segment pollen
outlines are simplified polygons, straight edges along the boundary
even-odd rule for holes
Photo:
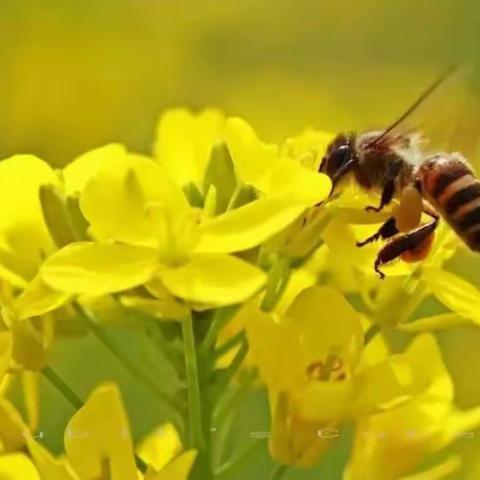
[[[327,356],[326,360],[324,361],[319,360],[309,364],[306,370],[307,376],[311,381],[330,382],[338,382],[346,379],[346,373],[343,360],[336,355],[331,354]]]

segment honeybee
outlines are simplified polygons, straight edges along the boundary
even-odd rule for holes
[[[357,246],[361,247],[379,239],[388,240],[378,253],[373,267],[381,279],[386,276],[379,267],[398,258],[408,261],[419,261],[426,257],[430,249],[435,231],[441,218],[446,221],[471,250],[480,252],[480,183],[468,161],[458,152],[447,152],[427,153],[423,150],[421,135],[416,131],[398,129],[405,119],[428,97],[453,74],[457,67],[452,67],[427,88],[422,94],[397,120],[384,130],[361,133],[339,133],[328,147],[318,170],[328,175],[332,182],[332,194],[338,184],[347,174],[352,175],[362,189],[381,193],[378,206],[367,206],[365,210],[379,212],[396,198],[399,202],[394,214],[373,235],[362,241],[357,241]],[[426,213],[430,219],[427,223],[421,223],[422,213]]]

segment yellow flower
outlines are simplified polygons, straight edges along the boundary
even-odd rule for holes
[[[264,274],[238,258],[222,254],[195,254],[194,249],[200,235],[196,210],[189,206],[181,190],[166,177],[160,166],[148,159],[131,155],[123,157],[115,168],[101,168],[87,182],[80,198],[81,209],[90,224],[91,232],[99,242],[74,243],[64,248],[46,260],[41,271],[41,279],[54,289],[71,294],[99,295],[128,289],[149,282],[157,275],[170,293],[189,301],[210,304],[225,304],[238,302],[258,290],[264,282]]]
[[[32,155],[17,155],[2,161],[0,165],[0,200],[2,204],[2,217],[0,221],[0,276],[2,283],[0,294],[1,317],[0,330],[2,349],[0,367],[0,379],[7,370],[22,368],[30,370],[40,370],[45,362],[46,351],[52,340],[52,325],[50,320],[43,319],[35,324],[29,320],[23,320],[32,316],[28,308],[24,308],[26,299],[28,306],[32,303],[48,303],[54,306],[65,303],[65,294],[55,291],[40,283],[36,277],[37,272],[44,259],[55,250],[55,244],[48,226],[41,200],[43,185],[48,184],[54,186],[60,185],[56,173],[47,163]]]
[[[99,168],[93,166],[102,159],[100,150],[79,160],[82,168],[71,166],[66,179],[75,172],[83,178],[78,184],[68,180],[71,189],[80,188],[80,207],[90,226],[89,231],[96,241],[68,245],[45,261],[41,271],[41,281],[54,290],[69,295],[78,294],[99,295],[128,289],[158,279],[171,295],[195,304],[225,305],[245,300],[259,290],[265,282],[265,275],[259,269],[230,254],[256,246],[292,222],[309,206],[325,198],[330,188],[327,177],[312,172],[293,160],[274,157],[278,149],[261,144],[248,125],[238,119],[227,120],[225,127],[226,143],[231,151],[235,173],[242,181],[257,188],[259,197],[244,205],[211,218],[203,211],[188,204],[186,197],[176,182],[184,185],[184,173],[174,174],[175,169],[184,167],[174,160],[175,145],[180,149],[180,138],[196,143],[206,121],[210,130],[210,114],[198,117],[199,127],[191,130],[192,117],[187,121],[184,112],[173,112],[164,118],[167,132],[172,128],[179,129],[170,141],[159,139],[160,163],[110,147],[103,150],[107,158]],[[198,171],[190,180],[196,183],[200,174],[214,176],[208,164],[203,169],[205,152],[212,150],[211,139],[199,147],[188,146],[192,155],[188,171]],[[112,154],[119,156],[114,167],[111,158]],[[210,161],[214,161],[217,150],[213,148]],[[210,197],[214,203],[218,197],[216,193]]]
[[[425,380],[425,372],[417,366],[418,351],[424,352],[423,344],[404,354],[396,355],[371,363],[361,363],[363,340],[361,318],[338,292],[329,288],[314,286],[300,292],[282,316],[274,312],[263,313],[253,304],[247,305],[240,314],[246,326],[251,355],[269,391],[274,436],[270,444],[272,453],[280,462],[306,466],[316,461],[331,440],[322,436],[317,432],[338,426],[343,421],[371,413],[389,409],[408,400],[422,390]]]
[[[429,347],[419,354],[414,365],[425,370],[427,382],[424,391],[402,405],[389,411],[360,419],[357,425],[354,445],[349,467],[345,479],[364,480],[374,479],[395,480],[410,472],[427,456],[443,448],[456,440],[459,436],[480,427],[480,407],[465,411],[458,410],[453,404],[454,391],[452,382],[443,362],[437,346],[433,338],[425,334],[414,341],[425,343]]]
[[[177,433],[171,424],[166,424],[153,431],[137,448],[137,454],[148,468],[144,475],[137,470],[127,417],[117,387],[112,384],[103,384],[95,389],[81,408],[74,415],[67,426],[64,439],[66,455],[56,458],[30,435],[27,439],[29,452],[43,480],[73,480],[99,478],[107,478],[113,480],[135,480],[145,478],[145,480],[186,480],[195,459],[196,452],[192,450],[184,453]]]
[[[13,286],[23,288],[34,276],[44,257],[53,251],[54,245],[44,221],[43,214],[39,200],[39,193],[41,185],[48,183],[56,183],[55,172],[47,163],[31,155],[17,155],[4,160],[0,164],[0,200],[2,207],[2,213],[0,221],[0,277]]]

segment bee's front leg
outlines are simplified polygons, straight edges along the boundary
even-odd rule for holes
[[[392,261],[401,256],[405,256],[412,260],[417,261],[423,258],[427,255],[431,244],[432,236],[438,224],[439,218],[437,215],[431,222],[423,225],[411,231],[395,237],[386,244],[379,252],[375,261],[374,268],[381,280],[386,276],[380,269],[381,266]]]
[[[379,212],[392,201],[395,189],[395,184],[394,180],[390,180],[385,183],[382,193],[380,203],[378,207],[370,205],[364,208],[366,211],[370,211]]]

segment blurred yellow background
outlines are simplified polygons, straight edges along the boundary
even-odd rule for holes
[[[405,108],[432,79],[452,61],[473,60],[477,57],[480,8],[476,2],[449,0],[356,1],[352,0],[323,1],[319,0],[211,0],[199,1],[157,0],[18,0],[0,2],[0,156],[4,157],[19,152],[33,152],[54,164],[63,164],[82,151],[112,141],[123,141],[134,150],[149,151],[157,114],[167,106],[183,104],[194,107],[217,105],[232,115],[245,116],[266,139],[276,139],[310,126],[333,130],[382,126]]]

